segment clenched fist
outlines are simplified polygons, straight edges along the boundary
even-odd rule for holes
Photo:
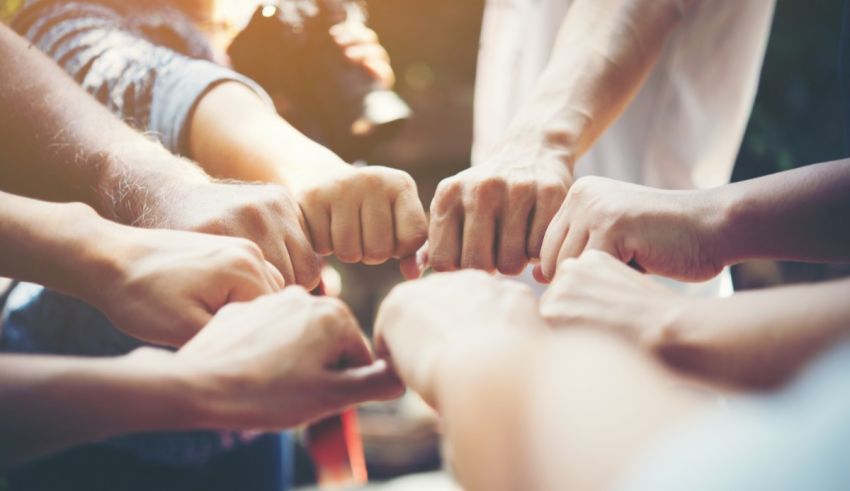
[[[578,257],[587,249],[601,250],[645,272],[687,281],[706,280],[718,274],[725,265],[724,209],[714,197],[711,191],[673,191],[656,189],[595,176],[581,178],[573,185],[563,205],[547,231],[542,249],[540,265],[536,272],[537,278],[546,281],[552,278],[559,263],[566,259]]]
[[[357,168],[339,161],[305,171],[290,179],[292,188],[303,212],[315,250],[322,255],[335,254],[342,262],[351,263],[380,264],[391,258],[405,258],[413,255],[426,239],[427,227],[425,214],[417,193],[416,184],[408,174],[399,170],[376,166]]]
[[[519,274],[530,260],[538,258],[545,231],[567,192],[572,175],[561,161],[537,160],[532,156],[506,151],[486,163],[471,168],[442,181],[431,204],[428,256],[431,266],[437,271],[450,271],[462,268],[472,268],[509,274]]]

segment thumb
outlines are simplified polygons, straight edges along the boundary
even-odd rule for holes
[[[377,360],[368,365],[347,369],[333,374],[336,391],[344,400],[345,406],[369,401],[394,399],[402,395],[404,391],[404,386],[389,364],[384,360]]]

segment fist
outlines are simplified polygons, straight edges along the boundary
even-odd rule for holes
[[[720,272],[725,265],[720,253],[724,239],[722,231],[723,213],[710,191],[676,191],[660,190],[600,177],[584,177],[575,182],[545,235],[540,262],[535,275],[542,281],[548,281],[554,275],[557,265],[566,259],[578,257],[587,249],[600,250],[645,272],[687,281],[707,280]]]
[[[297,187],[296,195],[303,211],[315,251],[322,255],[334,254],[342,261],[348,263],[362,262],[369,265],[380,264],[391,258],[404,258],[413,255],[426,239],[427,227],[425,214],[417,193],[415,182],[407,173],[394,169],[376,166],[357,168],[341,162],[316,172],[302,181]]]
[[[206,405],[212,409],[215,428],[266,429],[289,428],[332,414],[352,405],[371,400],[385,400],[399,396],[404,389],[384,361],[376,361],[355,319],[347,307],[336,299],[312,296],[301,288],[293,287],[273,295],[268,295],[249,303],[229,305],[220,311],[204,330],[177,352],[178,361],[198,377],[212,399]]]
[[[492,162],[471,168],[440,182],[431,205],[428,256],[431,265],[435,271],[451,271],[461,268],[472,268],[509,274],[519,274],[530,261],[538,257],[546,228],[564,198],[570,177],[562,163],[518,165]]]
[[[279,270],[287,285],[299,284],[309,289],[316,287],[320,278],[320,261],[310,244],[298,204],[284,187],[267,184],[248,184],[208,183],[178,189],[170,194],[168,198],[151,212],[158,215],[156,227],[202,232],[211,234],[245,238],[258,245],[265,258]]]

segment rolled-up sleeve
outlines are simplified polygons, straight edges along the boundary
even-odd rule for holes
[[[174,153],[188,155],[188,130],[192,112],[203,95],[217,84],[227,81],[236,81],[249,87],[268,103],[273,104],[266,92],[253,81],[227,68],[206,60],[189,57],[169,48],[154,43],[128,25],[119,13],[106,6],[84,2],[36,2],[28,5],[13,25],[36,46],[51,57],[87,91],[130,125],[155,137]]]

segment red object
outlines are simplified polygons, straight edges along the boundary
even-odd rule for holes
[[[368,478],[362,442],[359,430],[358,417],[355,409],[350,409],[339,414],[310,425],[307,430],[307,446],[315,464],[318,484],[320,488],[336,488],[358,486],[366,483]]]
[[[359,486],[368,482],[368,476],[356,409],[353,408],[310,425],[307,429],[307,446],[315,465],[317,482],[320,488],[338,488]],[[324,295],[324,285],[321,283],[312,293],[316,295]]]

